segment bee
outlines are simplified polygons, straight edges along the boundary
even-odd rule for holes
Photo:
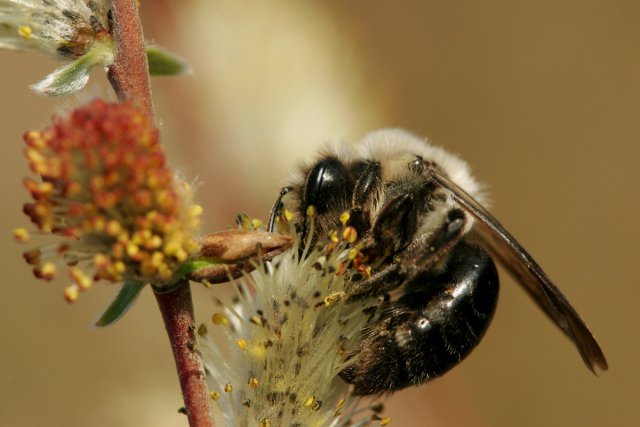
[[[359,395],[380,394],[423,383],[443,374],[461,362],[479,343],[492,319],[498,298],[499,280],[494,260],[498,261],[525,290],[533,300],[576,346],[586,366],[595,373],[597,368],[607,370],[607,361],[598,343],[582,319],[533,258],[518,242],[485,208],[486,196],[463,160],[403,130],[388,129],[370,133],[355,147],[327,152],[314,163],[301,169],[288,186],[283,188],[271,212],[268,229],[273,230],[276,218],[285,206],[293,211],[302,240],[314,244],[323,236],[340,227],[340,213],[349,212],[349,224],[357,230],[361,250],[368,258],[379,261],[370,276],[354,280],[347,289],[347,301],[355,301],[374,296],[381,296],[379,315],[362,330],[359,342],[348,354],[346,367],[338,374],[353,387],[353,393]]]

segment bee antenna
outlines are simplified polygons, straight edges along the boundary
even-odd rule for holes
[[[279,195],[273,207],[270,212],[269,220],[268,224],[268,228],[267,228],[269,232],[273,232],[274,227],[276,218],[280,213],[282,206],[282,199],[288,192],[292,190],[292,187],[283,187],[281,190]]]

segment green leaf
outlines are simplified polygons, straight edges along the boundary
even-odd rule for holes
[[[81,58],[71,64],[57,69],[39,82],[30,86],[30,88],[39,94],[57,97],[71,94],[83,88],[88,81],[92,66],[87,66],[85,62]]]
[[[95,325],[99,327],[104,327],[112,325],[122,317],[129,309],[133,304],[144,287],[145,284],[134,282],[128,282],[123,285],[115,299],[97,321]]]
[[[83,88],[88,81],[90,73],[93,67],[97,65],[101,65],[105,66],[111,64],[114,58],[114,54],[113,45],[108,43],[95,45],[84,55],[70,64],[59,68],[48,75],[41,81],[29,87],[40,95],[46,95],[55,97],[69,95]]]
[[[151,76],[169,76],[186,74],[191,72],[191,69],[188,64],[184,60],[173,53],[154,45],[149,45],[146,49],[149,68],[149,72]]]
[[[180,279],[198,270],[221,264],[211,259],[200,258],[199,259],[192,260],[180,266],[180,267],[176,273],[177,278]]]

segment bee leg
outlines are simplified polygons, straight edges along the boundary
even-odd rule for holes
[[[466,219],[464,212],[459,209],[452,209],[447,214],[442,225],[432,234],[418,237],[402,252],[397,260],[381,270],[373,274],[370,278],[356,282],[347,289],[347,301],[353,301],[370,296],[382,295],[414,280],[418,276],[444,259],[460,241],[464,234]]]
[[[460,209],[451,209],[447,214],[442,225],[432,235],[423,235],[416,238],[401,254],[399,263],[401,266],[402,275],[406,277],[410,280],[413,276],[431,268],[440,262],[448,256],[454,246],[458,244],[461,239],[464,235],[465,226],[467,218],[464,212]]]
[[[374,204],[374,200],[378,195],[382,185],[382,170],[379,162],[371,161],[361,161],[352,166],[350,170],[351,176],[358,177],[354,185],[351,198],[350,216],[349,225],[355,227],[358,232],[361,236],[371,229],[371,208]]]
[[[397,288],[403,283],[404,279],[400,272],[399,264],[394,263],[375,273],[367,279],[355,282],[348,287],[346,291],[346,298],[347,302],[355,301],[367,297],[383,295]]]
[[[275,224],[276,218],[281,212],[282,206],[283,205],[282,200],[287,193],[292,190],[292,187],[283,187],[281,190],[279,195],[270,212],[269,220],[268,225],[268,231],[273,232]]]
[[[418,210],[416,207],[416,197],[411,191],[400,195],[386,202],[383,209],[378,216],[372,228],[372,236],[382,252],[390,250],[394,254],[399,252],[409,245],[416,233],[418,226]]]
[[[355,210],[364,211],[366,206],[370,206],[373,198],[375,197],[382,184],[382,169],[379,162],[369,161],[360,166],[363,169],[358,172],[359,177],[354,188],[352,200],[352,208]]]

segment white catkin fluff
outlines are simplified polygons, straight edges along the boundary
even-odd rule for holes
[[[341,241],[331,251],[314,249],[308,256],[300,254],[298,242],[288,251],[237,282],[237,293],[234,303],[225,303],[213,317],[214,327],[224,330],[223,339],[216,340],[207,335],[202,336],[203,352],[212,390],[213,408],[218,425],[247,427],[258,426],[360,426],[385,424],[382,418],[372,412],[372,407],[358,408],[358,399],[349,395],[349,386],[337,374],[345,367],[344,354],[358,341],[361,328],[371,317],[365,313],[366,307],[376,307],[376,299],[347,304],[341,298],[346,283],[355,270],[348,267],[343,274],[338,273],[345,265],[349,266],[352,253]]]
[[[109,29],[108,12],[110,8],[110,1],[104,0],[52,0],[48,1],[36,0],[7,0],[0,2],[0,48],[24,50],[30,50],[64,59],[76,58],[86,53],[89,47],[94,43],[98,33],[106,33]]]

